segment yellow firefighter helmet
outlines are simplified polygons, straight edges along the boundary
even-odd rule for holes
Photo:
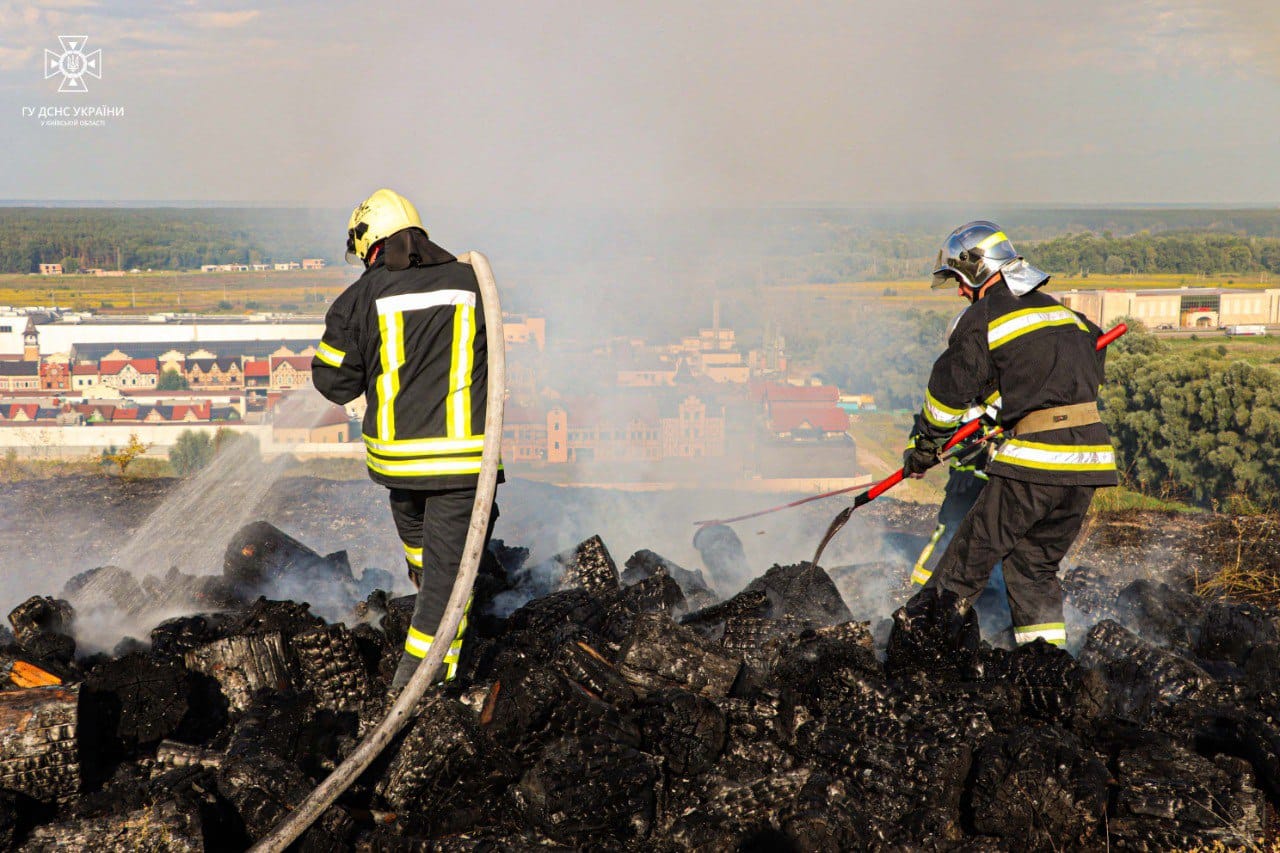
[[[369,252],[374,245],[405,228],[415,227],[427,233],[417,210],[409,200],[392,190],[382,187],[354,208],[348,223],[348,234],[346,256],[348,263],[364,262],[366,266]]]

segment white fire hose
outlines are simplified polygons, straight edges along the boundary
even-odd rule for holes
[[[505,391],[505,346],[501,309],[495,281],[486,256],[471,251],[469,261],[475,273],[482,299],[488,346],[488,395],[484,445],[475,501],[462,557],[453,589],[440,623],[433,636],[440,638],[455,637],[478,571],[494,499],[503,427],[503,407]],[[413,717],[416,706],[427,690],[450,645],[443,641],[435,642],[383,720],[358,746],[292,813],[249,850],[253,853],[280,853],[301,835],[363,772]]]

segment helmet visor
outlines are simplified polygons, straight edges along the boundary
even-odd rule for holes
[[[932,275],[931,288],[935,290],[951,287],[955,287],[965,283],[963,276],[953,268],[945,266],[935,270]]]
[[[354,230],[349,230],[346,247],[345,258],[347,264],[356,266],[363,265],[363,261],[359,256],[356,251]]]

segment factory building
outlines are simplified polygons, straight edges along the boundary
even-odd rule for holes
[[[1178,288],[1178,289],[1066,291],[1056,295],[1063,304],[1081,313],[1100,326],[1109,327],[1120,318],[1129,317],[1135,318],[1151,329],[1211,329],[1239,325],[1280,325],[1280,288],[1257,290],[1218,288]]]

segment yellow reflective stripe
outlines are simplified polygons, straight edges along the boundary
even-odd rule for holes
[[[1113,448],[1109,445],[1057,445],[1011,439],[1000,446],[993,461],[1013,465],[1041,470],[1074,471],[1109,471],[1115,469],[1115,457]]]
[[[1023,644],[1031,642],[1037,639],[1042,639],[1051,644],[1065,647],[1066,641],[1066,627],[1064,622],[1023,626],[1014,626],[1014,637],[1016,643]]]
[[[395,431],[394,404],[400,387],[399,368],[405,363],[403,314],[398,313],[379,315],[379,324],[381,336],[380,356],[382,373],[378,380],[378,390],[379,404],[377,421],[379,438],[388,440],[394,439]]]
[[[988,332],[988,348],[993,350],[1017,338],[1034,331],[1052,326],[1073,325],[1087,330],[1074,312],[1062,307],[1046,306],[1015,311],[990,322]]]
[[[317,345],[316,357],[326,364],[336,368],[340,367],[345,357],[345,352],[341,351],[322,341]]]
[[[911,577],[911,583],[915,585],[924,586],[932,576],[932,572],[921,566],[916,566],[913,570]]]
[[[364,435],[363,440],[369,450],[380,455],[405,456],[447,455],[479,453],[483,451],[484,435],[460,439],[448,438],[411,439],[384,441]]]
[[[949,406],[941,402],[926,388],[925,403],[922,409],[922,414],[929,423],[938,428],[946,429],[954,426],[959,423],[966,410]]]
[[[366,462],[369,469],[388,476],[438,476],[479,473],[481,465],[480,457],[461,459],[428,459],[394,460],[383,459],[366,454]],[[499,464],[498,469],[502,470],[503,466]]]
[[[402,545],[406,558],[411,565],[422,568],[423,564],[423,547],[413,547],[402,542]]]
[[[976,245],[977,249],[985,250],[1001,242],[1008,240],[1006,233],[999,231],[985,238]]]
[[[996,390],[983,401],[988,406],[992,406],[999,407],[1002,402],[1002,396],[1000,391]]]
[[[448,435],[452,438],[464,438],[471,435],[471,400],[470,393],[475,333],[474,308],[464,304],[455,305],[453,333],[453,347],[450,372],[450,390],[446,402],[446,418]]]
[[[423,658],[429,653],[434,641],[433,637],[422,632],[410,626],[406,638],[404,650],[415,657]]]

